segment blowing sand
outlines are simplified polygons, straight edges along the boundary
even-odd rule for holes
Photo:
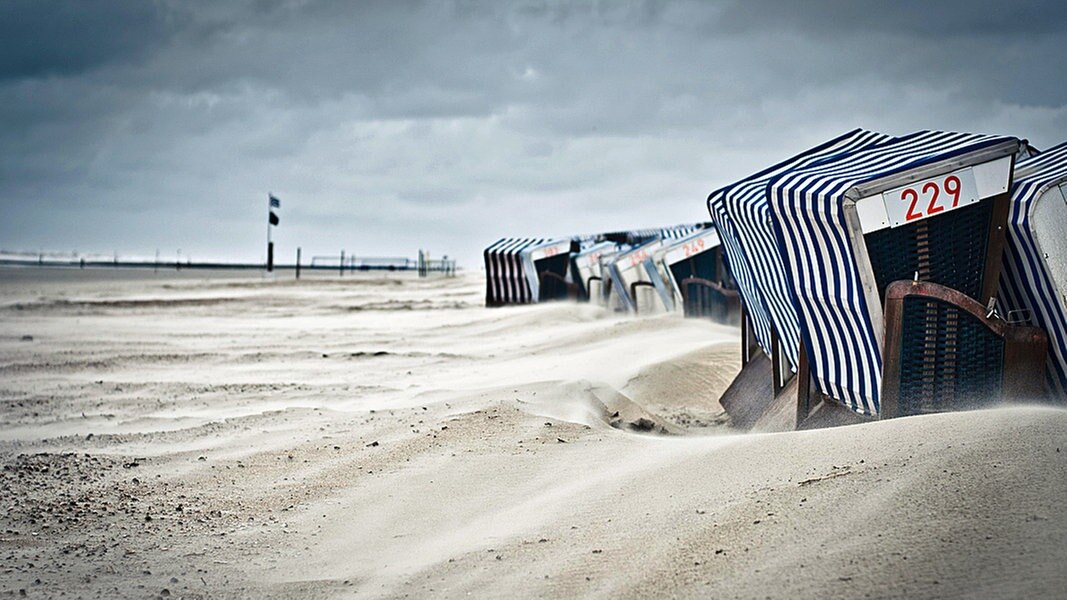
[[[287,281],[226,274],[0,270],[0,594],[36,597],[459,597],[1063,597],[1067,582],[1067,410],[1031,406],[930,416],[818,431],[744,436],[731,431],[715,399],[738,369],[737,330],[671,316],[621,318],[591,306],[563,304],[497,309],[481,307],[482,280],[475,275],[422,281],[401,275]]]

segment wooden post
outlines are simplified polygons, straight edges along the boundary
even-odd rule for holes
[[[810,369],[808,363],[807,352],[802,341],[799,346],[797,376],[798,380],[797,395],[797,403],[796,428],[799,429],[804,420],[810,415],[811,409]]]
[[[340,260],[339,271],[341,276],[343,276],[344,272],[344,261],[345,253],[343,249],[342,248],[340,256]]]
[[[300,277],[301,263],[301,248],[298,246],[296,254],[295,277],[298,281]]]
[[[272,273],[273,269],[273,264],[274,246],[273,242],[268,242],[267,255],[267,271]]]

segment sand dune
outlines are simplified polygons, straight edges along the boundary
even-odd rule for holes
[[[1058,597],[1067,586],[1067,410],[1025,407],[911,418],[829,430],[751,436],[732,433],[715,399],[737,371],[737,330],[670,316],[623,318],[591,306],[564,304],[498,309],[481,308],[482,281],[476,276],[421,281],[400,276],[286,281],[219,275],[47,273],[0,272],[1,492],[8,500],[0,513],[0,592],[38,596],[303,597],[572,597],[577,595],[616,597]]]

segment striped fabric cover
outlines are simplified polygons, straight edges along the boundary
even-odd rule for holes
[[[524,274],[521,254],[523,250],[539,245],[552,240],[541,238],[503,238],[486,248],[483,253],[486,271],[486,306],[498,306],[508,304],[523,304],[537,301],[532,296],[529,284]]]
[[[729,234],[722,235],[729,263],[752,321],[756,340],[768,355],[771,350],[771,329],[775,330],[782,341],[782,349],[794,368],[797,364],[800,336],[795,307],[787,281],[786,270],[771,221],[766,193],[767,185],[771,179],[788,171],[804,167],[833,156],[854,151],[889,141],[890,136],[858,128],[713,193],[708,200],[709,211],[721,231],[728,230]]]
[[[1050,188],[1067,183],[1067,142],[1043,153],[1021,161],[1016,165],[1003,270],[1000,283],[1000,303],[1008,310],[1027,310],[1034,325],[1047,331],[1049,342],[1049,377],[1053,390],[1063,397],[1067,388],[1067,317],[1064,313],[1063,300],[1055,287],[1047,264],[1034,236],[1031,220],[1036,201]],[[1062,261],[1067,257],[1055,257]]]
[[[925,131],[895,139],[888,143],[834,158],[775,177],[768,186],[770,207],[798,311],[801,336],[809,353],[812,378],[821,392],[843,403],[858,413],[872,415],[878,412],[883,359],[871,321],[872,311],[882,312],[881,306],[868,307],[850,241],[843,208],[846,194],[854,186],[924,165],[1016,139],[970,134]]]
[[[723,188],[712,193],[707,200],[709,211],[719,233],[722,246],[726,255],[726,261],[730,272],[737,284],[744,308],[751,323],[756,336],[766,353],[770,354],[770,318],[759,295],[749,263],[745,261],[739,244],[737,231],[733,222],[725,212],[723,199],[728,188]],[[765,345],[764,340],[769,340]]]
[[[635,230],[626,232],[626,243],[633,245],[640,245],[653,240],[668,239],[680,239],[711,225],[710,223],[698,223],[696,224],[686,224],[669,227]]]

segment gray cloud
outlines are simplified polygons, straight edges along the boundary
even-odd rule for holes
[[[266,191],[283,197],[283,221],[276,238],[284,256],[301,244],[307,255],[348,252],[412,255],[419,245],[459,256],[468,267],[476,267],[479,248],[499,235],[550,235],[705,219],[703,197],[713,188],[857,125],[899,134],[923,127],[1014,134],[1046,147],[1067,138],[1066,80],[1067,10],[1053,2],[978,3],[858,2],[378,2],[354,4],[281,1],[232,3],[134,2],[10,2],[0,6],[0,245],[7,248],[57,248],[150,254],[158,247],[197,255],[256,260],[262,253]]]

